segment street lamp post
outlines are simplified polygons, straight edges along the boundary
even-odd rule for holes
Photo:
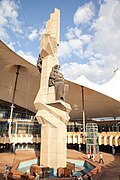
[[[82,90],[82,111],[83,125],[83,134],[85,134],[85,114],[84,101],[84,86],[81,86]]]
[[[16,77],[14,87],[12,99],[12,105],[9,107],[11,107],[10,116],[9,129],[9,136],[11,135],[12,127],[11,129],[11,124],[13,121],[13,112],[14,106],[14,102],[16,91],[17,84],[18,78],[20,67],[20,65],[17,65]]]

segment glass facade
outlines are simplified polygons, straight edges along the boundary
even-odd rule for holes
[[[36,114],[28,110],[23,108],[16,105],[15,106],[15,107],[13,111],[13,119],[32,119],[35,115]],[[5,119],[9,119],[10,117],[11,105],[12,104],[1,100],[0,101],[0,118]]]
[[[41,125],[36,121],[38,120],[30,121],[32,120],[28,120],[20,121],[22,120],[17,120],[13,123],[12,130],[12,134],[32,134],[34,136],[38,134],[39,136],[41,133]]]
[[[26,109],[20,107],[16,105],[13,111],[13,121],[11,125],[11,133],[14,134],[32,134],[34,137],[37,133],[39,136],[41,131],[41,127],[40,125],[34,117],[35,117],[35,113],[32,112]],[[7,102],[0,100],[0,135],[8,135],[8,131],[9,127],[8,119],[10,118],[11,104]]]
[[[115,123],[115,122],[111,124],[108,122],[109,123],[104,122],[104,124],[99,124],[98,127],[98,131],[101,132],[120,132],[120,124],[119,123]],[[98,121],[98,123],[99,123],[99,122]]]
[[[99,151],[98,136],[98,127],[96,123],[87,123],[86,126],[86,153],[89,154],[89,153],[92,154],[97,154]]]
[[[98,132],[120,132],[120,123],[118,122],[114,122],[116,121],[112,122],[108,121],[108,122],[105,121],[104,123],[98,122],[96,122],[98,126]],[[82,123],[76,122],[68,122],[67,127],[67,132],[83,132],[83,127]]]
[[[25,144],[27,143],[19,144],[18,142],[16,145],[16,149],[20,150],[25,149],[33,149],[37,151],[40,151],[40,143],[35,144],[37,143],[30,144],[32,143]]]
[[[67,132],[83,132],[83,125],[81,123],[75,122],[69,122],[67,125]]]
[[[1,121],[0,124],[0,135],[8,135],[8,129],[9,125],[8,122],[4,121]]]

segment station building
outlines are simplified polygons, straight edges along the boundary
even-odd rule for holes
[[[17,149],[27,149],[31,148],[37,150],[40,148],[40,141],[41,125],[37,121],[35,117],[36,111],[34,105],[34,101],[40,86],[41,73],[39,71],[36,66],[30,63],[18,55],[14,52],[4,43],[0,40],[0,151],[9,150],[11,143],[15,143]],[[85,119],[85,123],[95,123],[98,125],[99,135],[99,146],[105,149],[110,149],[114,146],[118,152],[120,149],[120,84],[120,70],[116,69],[111,80],[104,84],[100,85],[94,83],[90,81],[82,74],[79,78],[74,81],[72,81],[65,79],[65,83],[69,85],[69,90],[66,98],[66,102],[70,104],[72,109],[70,113],[70,120],[67,126],[67,140],[68,148],[75,147],[79,148],[79,144],[80,145],[84,146],[86,142],[85,137],[83,134],[83,112]]]

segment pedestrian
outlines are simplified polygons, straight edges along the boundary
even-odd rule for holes
[[[112,146],[112,154],[115,155],[115,148],[116,147]]]
[[[104,165],[103,156],[101,152],[99,154],[99,163],[103,163]]]
[[[15,147],[15,143],[13,142],[12,146],[13,150],[13,153],[16,154],[16,152],[14,151],[16,151]]]
[[[81,151],[81,144],[79,144],[79,151]]]
[[[88,150],[88,159],[89,161],[91,157],[90,153],[90,150]]]
[[[8,173],[10,171],[11,167],[12,166],[6,165],[5,172],[6,173]]]
[[[95,162],[95,156],[96,155],[92,154],[92,161]]]
[[[10,144],[10,147],[9,154],[13,152],[12,151],[13,147],[12,149],[12,144]]]
[[[87,176],[87,180],[93,180],[93,179],[88,173]]]

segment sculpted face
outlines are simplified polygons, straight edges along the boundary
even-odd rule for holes
[[[58,64],[54,66],[54,68],[59,70],[60,68],[60,64],[59,66]]]

